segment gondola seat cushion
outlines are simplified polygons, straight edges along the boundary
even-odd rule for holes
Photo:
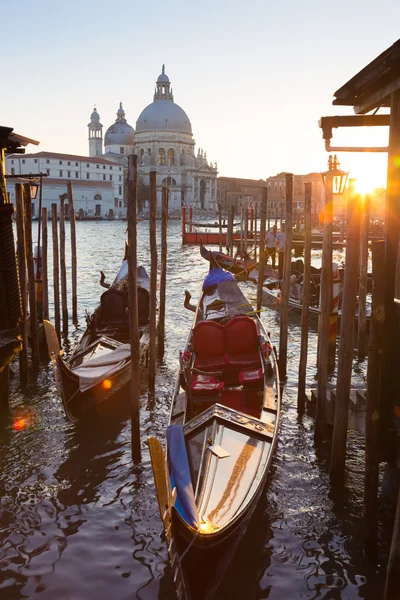
[[[193,396],[214,396],[220,394],[224,388],[224,383],[217,381],[215,377],[211,375],[194,374],[192,379],[191,390]]]
[[[193,349],[196,355],[194,366],[200,370],[213,371],[219,370],[223,368],[225,364],[224,351],[224,327],[218,323],[210,321],[202,321],[196,325],[193,331]]]
[[[239,383],[246,389],[252,389],[262,387],[263,382],[264,378],[263,372],[261,368],[256,369],[252,369],[239,372]]]
[[[235,370],[245,370],[255,368],[261,366],[261,362],[259,350],[259,338],[256,323],[252,318],[245,316],[237,316],[230,320],[225,326],[225,346],[227,354],[227,363],[229,367]]]

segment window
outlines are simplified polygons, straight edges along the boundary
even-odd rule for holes
[[[86,167],[89,167],[90,166],[88,162],[86,165]]]
[[[140,151],[140,157],[142,162],[142,159],[144,155],[144,152],[145,154],[143,147]]]
[[[76,179],[77,178],[79,177],[79,172],[75,172]]]
[[[71,166],[69,165],[71,164],[69,160],[67,163],[68,166]]]
[[[94,200],[101,201],[102,199],[101,195],[100,194],[96,194],[94,197]]]
[[[151,155],[151,148],[148,148],[148,155]]]
[[[111,169],[109,170],[112,170],[112,166],[108,167]]]
[[[96,168],[99,169],[101,167],[98,165],[96,165]]]
[[[162,148],[160,148],[159,151],[159,163],[160,165],[164,165],[165,163],[165,150]]]
[[[120,154],[124,154],[124,147],[120,147]]]
[[[25,164],[25,159],[22,159],[22,164]]]
[[[119,186],[119,195],[122,195],[122,186]]]
[[[174,159],[174,149],[170,148],[168,151],[168,160],[170,165],[174,165],[175,160]]]
[[[34,159],[34,163],[37,163],[39,161],[36,159]]]
[[[120,172],[122,169],[122,167],[119,167]]]
[[[59,172],[59,176],[62,177],[63,173],[63,172],[61,169]]]
[[[122,207],[122,201],[119,201],[119,207]]]
[[[105,182],[106,178],[106,176],[104,173],[103,175],[103,179]]]
[[[104,171],[106,168],[106,166],[104,164],[103,167]]]
[[[91,174],[87,173],[86,174],[86,179],[89,179],[89,175]]]
[[[48,158],[46,161],[47,164],[50,164],[48,163],[50,162]]]
[[[79,166],[77,161],[76,163],[75,161],[75,166]]]
[[[119,176],[119,181],[122,181],[122,176]]]
[[[112,177],[111,173],[109,177],[110,181],[112,181]]]
[[[118,207],[118,198],[114,198],[114,207]]]
[[[15,169],[13,166],[11,169],[11,175],[15,175]]]
[[[163,179],[162,184],[165,185],[172,186],[177,186],[176,181],[173,177],[172,179],[169,175],[169,177]]]
[[[61,165],[63,164],[61,159],[59,162],[60,166]]]
[[[68,171],[68,177],[71,177],[71,171]]]
[[[50,175],[50,169],[46,169],[47,174]]]

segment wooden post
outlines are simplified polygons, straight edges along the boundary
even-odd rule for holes
[[[257,261],[257,251],[258,245],[257,247],[258,242],[257,237],[257,217],[258,219],[257,210],[257,204],[254,208],[254,260]]]
[[[151,273],[150,274],[150,306],[149,323],[150,335],[149,358],[149,387],[152,392],[155,386],[156,362],[156,303],[157,281],[157,252],[156,229],[156,214],[157,192],[157,183],[156,179],[157,175],[156,171],[150,171],[150,212],[149,216],[150,234]]]
[[[222,208],[221,204],[218,204],[218,208],[219,224],[219,252],[222,252]]]
[[[54,301],[54,314],[55,328],[59,338],[61,338],[60,313],[60,301],[59,278],[59,256],[58,233],[58,216],[57,203],[52,203],[52,229],[53,251],[53,279]]]
[[[384,270],[381,265],[384,264],[385,248],[383,241],[372,242],[372,276],[373,280],[372,297],[372,307],[368,354],[367,383],[365,427],[365,481],[364,496],[365,534],[365,548],[367,555],[373,558],[377,558],[378,516],[379,453],[379,416],[380,390],[382,371],[382,359],[384,340]]]
[[[249,215],[249,211],[248,207],[244,207],[244,239],[243,258],[244,258],[246,251],[247,253],[248,241],[248,231]]]
[[[6,425],[7,420],[9,413],[9,406],[10,384],[9,369],[9,365],[7,365],[0,374],[0,425]]]
[[[129,314],[131,357],[130,399],[131,417],[131,433],[132,455],[133,461],[137,463],[141,460],[140,427],[140,343],[138,320],[138,293],[137,289],[138,285],[137,276],[137,198],[138,170],[137,166],[138,156],[133,154],[128,156],[127,212],[128,224],[128,276]]]
[[[227,236],[229,241],[228,242],[228,248],[229,248],[228,252],[230,256],[233,256],[233,228],[235,213],[235,209],[234,205],[228,207],[228,227]]]
[[[164,356],[165,342],[165,316],[166,294],[167,262],[167,239],[168,217],[168,210],[169,188],[164,186],[162,189],[162,204],[161,227],[161,262],[160,285],[160,302],[159,311],[158,334],[158,344],[159,356],[162,361]]]
[[[182,227],[182,243],[185,243],[186,227],[186,207],[184,206],[182,206],[182,213],[181,217],[182,221],[181,223]]]
[[[244,209],[245,208],[241,207],[240,212],[240,255],[243,259],[244,245]]]
[[[301,330],[301,344],[299,365],[297,409],[299,414],[304,414],[305,402],[306,372],[308,348],[309,309],[310,304],[311,278],[311,218],[312,220],[311,210],[312,182],[305,183],[305,214],[304,237],[304,269],[302,299]]]
[[[41,253],[42,257],[42,284],[43,306],[43,319],[49,320],[49,311],[48,288],[48,208],[42,208],[42,249]]]
[[[394,361],[396,344],[398,337],[397,313],[395,309],[394,298],[396,266],[399,243],[400,225],[400,165],[398,158],[400,151],[400,90],[391,93],[391,101],[388,162],[386,201],[385,236],[385,266],[381,265],[385,270],[385,327],[383,365],[383,372],[381,382],[381,388],[380,419],[382,436],[381,441],[381,456],[391,461],[391,436],[387,433],[391,425],[393,413],[393,399],[396,394],[397,377],[392,376],[398,367]]]
[[[64,336],[68,336],[68,312],[67,299],[66,266],[65,243],[65,196],[60,194],[60,263],[61,285],[61,298],[62,320],[62,332]]]
[[[33,254],[32,229],[32,207],[29,184],[24,184],[25,218],[25,232],[27,255],[28,288],[29,292],[30,334],[30,339],[32,352],[31,355],[33,368],[38,370],[40,361],[39,344],[39,334],[35,287],[35,278]]]
[[[327,363],[328,359],[329,330],[331,303],[332,273],[332,216],[333,212],[332,208],[333,200],[332,188],[333,182],[332,177],[327,176],[326,179],[324,213],[324,225],[320,292],[319,336],[318,341],[318,357],[317,378],[318,386],[314,438],[317,445],[322,442],[324,430],[324,421],[327,386],[328,367]]]
[[[22,314],[20,322],[20,329],[22,341],[22,349],[19,354],[20,378],[20,382],[23,387],[28,383],[28,325],[27,321],[28,313],[27,281],[26,250],[25,227],[24,218],[24,197],[22,184],[15,184],[16,204],[16,219],[17,239],[18,267],[20,283],[21,299],[21,309]]]
[[[279,356],[279,374],[282,379],[286,377],[287,367],[287,347],[288,325],[289,290],[290,286],[291,268],[292,234],[292,218],[293,196],[293,174],[285,174],[286,184],[286,211],[285,234],[285,245],[284,260],[283,281],[281,287],[280,318],[280,333]]]
[[[261,208],[260,221],[260,234],[259,257],[259,262],[258,266],[259,272],[257,290],[257,311],[261,311],[262,300],[263,292],[264,276],[265,262],[265,244],[266,222],[267,200],[267,187],[262,192]]]
[[[394,524],[390,551],[388,563],[385,589],[384,594],[384,600],[398,600],[399,596],[400,582],[400,489],[399,491],[397,506]]]
[[[193,207],[191,204],[189,207],[189,232],[191,233],[193,230],[192,224],[193,222]]]
[[[362,360],[366,355],[367,330],[366,323],[366,305],[367,287],[368,265],[368,244],[369,228],[370,206],[370,195],[365,195],[362,205],[362,211],[360,221],[360,257],[359,264],[358,311],[358,358]]]
[[[360,231],[360,195],[350,199],[348,207],[347,226],[346,253],[342,307],[338,365],[337,384],[331,457],[331,473],[340,477],[344,474],[348,421],[348,406],[351,383],[352,364],[354,344],[354,335],[359,255]]]
[[[72,182],[68,181],[67,185],[69,210],[70,227],[71,237],[71,264],[72,286],[72,320],[74,325],[78,325],[77,302],[77,264],[76,241],[76,215],[74,203],[74,198]]]

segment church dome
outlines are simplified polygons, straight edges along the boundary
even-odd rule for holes
[[[127,122],[125,117],[125,113],[122,106],[120,102],[120,106],[117,112],[117,118],[114,124],[109,127],[106,132],[105,137],[105,146],[116,145],[133,145],[135,131]]]
[[[96,109],[97,108],[94,108],[90,118],[92,122],[99,122],[100,116]]]
[[[157,100],[150,104],[143,110],[138,119],[136,125],[136,131],[139,132],[153,130],[168,130],[192,134],[192,130],[190,121],[187,115],[183,109],[172,101],[168,100]]]
[[[190,121],[184,110],[178,105],[174,103],[172,91],[170,88],[170,81],[168,77],[165,73],[165,67],[163,64],[162,71],[156,82],[156,88],[154,96],[154,101],[145,108],[140,115],[136,123],[136,132],[155,131],[161,131],[165,130],[178,132],[192,134],[192,130]]]

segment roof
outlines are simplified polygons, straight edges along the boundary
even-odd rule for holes
[[[83,179],[63,178],[51,178],[47,177],[42,179],[43,188],[52,185],[64,185],[66,186],[68,182],[72,182],[74,187],[110,188],[112,188],[115,182],[102,180],[100,181]],[[7,182],[12,183],[17,183],[17,179],[25,179],[19,175],[14,175],[16,176],[7,175]]]
[[[87,162],[103,164],[107,164],[115,166],[116,163],[100,157],[92,157],[76,155],[63,154],[59,153],[41,151],[43,152],[28,154],[24,154],[22,158],[51,158]],[[20,155],[8,155],[7,158],[14,157],[19,159]]]
[[[235,183],[243,185],[261,187],[265,187],[266,181],[262,179],[257,180],[241,178],[235,178],[223,176],[221,176],[217,178],[217,182],[228,182]]]
[[[390,106],[390,94],[400,88],[400,39],[383,52],[334,93],[335,99],[332,104],[339,105],[354,106],[356,113],[364,114],[369,111],[378,106]]]
[[[8,152],[14,152],[18,150],[21,146],[25,146],[31,144],[37,145],[40,143],[37,141],[26,137],[13,131],[13,128],[2,126],[0,126],[0,143],[2,148],[4,148]],[[24,153],[23,149],[19,154]]]
[[[190,121],[184,110],[170,99],[157,99],[143,110],[136,123],[136,133],[152,131],[162,131],[166,130],[184,133],[192,135],[192,130]]]

